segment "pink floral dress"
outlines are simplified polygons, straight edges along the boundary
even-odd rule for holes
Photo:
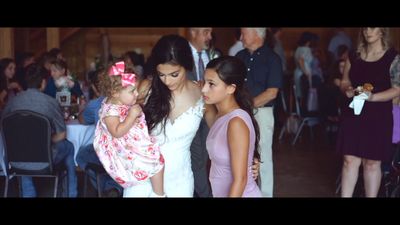
[[[108,104],[105,99],[99,112],[100,119],[96,126],[94,142],[94,148],[100,160],[108,174],[118,183],[125,188],[133,186],[145,181],[160,171],[164,165],[164,159],[160,152],[159,146],[155,142],[155,138],[149,135],[144,114],[142,113],[137,122],[123,137],[117,138],[113,137],[107,129],[104,118],[108,116],[118,116],[121,122],[124,121],[129,111],[129,106]]]

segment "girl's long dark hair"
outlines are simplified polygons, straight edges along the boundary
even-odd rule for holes
[[[153,78],[149,97],[143,109],[146,119],[149,131],[150,132],[155,128],[157,124],[162,123],[162,127],[164,128],[171,109],[171,92],[167,86],[161,80],[156,69],[158,65],[163,64],[179,65],[183,67],[188,71],[192,71],[194,62],[191,50],[188,41],[184,38],[178,35],[166,35],[159,40],[154,47],[148,60],[150,64],[148,68]]]
[[[217,73],[219,77],[222,81],[228,85],[235,84],[236,88],[234,95],[236,101],[240,107],[248,113],[251,118],[254,128],[256,137],[254,145],[254,157],[259,158],[258,146],[260,137],[259,127],[254,115],[253,99],[244,85],[245,80],[247,76],[247,72],[245,64],[239,59],[235,57],[229,56],[224,56],[213,60],[208,63],[207,69],[214,69]]]
[[[6,68],[12,63],[16,63],[15,62],[13,59],[9,58],[2,58],[0,61],[0,93],[2,90],[6,90],[8,89],[7,84],[8,86],[8,81],[6,77],[5,72]],[[12,80],[13,80],[16,78],[14,77]]]

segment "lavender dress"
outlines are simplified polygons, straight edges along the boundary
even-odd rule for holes
[[[345,155],[351,155],[372,160],[387,161],[391,159],[393,153],[391,149],[393,128],[392,101],[380,102],[365,102],[363,109],[360,115],[354,115],[353,111],[348,106],[351,99],[347,98],[348,102],[344,106],[342,112],[340,129],[338,135],[337,150]],[[350,56],[351,68],[349,72],[349,77],[353,87],[361,86],[365,83],[370,83],[374,86],[373,93],[384,91],[391,88],[390,67],[398,52],[392,48],[387,50],[383,56],[379,60],[372,62],[367,62],[356,56],[354,54]]]
[[[211,161],[210,179],[213,197],[227,197],[229,194],[230,188],[233,178],[230,160],[230,151],[228,146],[227,133],[228,124],[231,119],[235,117],[240,117],[247,125],[250,131],[250,139],[248,157],[247,183],[242,197],[262,197],[260,190],[253,178],[250,168],[252,164],[253,159],[255,136],[255,131],[250,117],[247,112],[241,109],[237,109],[219,118],[210,129],[206,142],[207,148]]]

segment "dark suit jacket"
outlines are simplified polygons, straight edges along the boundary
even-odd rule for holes
[[[191,80],[197,81],[197,73],[198,69],[195,65],[195,61],[194,63],[193,70],[191,71],[187,71],[187,77],[190,81]],[[207,50],[206,53],[207,51],[207,56],[210,61],[210,57]],[[205,69],[207,65],[204,65],[204,67]]]

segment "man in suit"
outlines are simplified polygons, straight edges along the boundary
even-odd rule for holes
[[[208,176],[208,170],[207,166],[209,159],[206,147],[206,140],[209,129],[204,119],[203,119],[191,145],[191,155],[192,169],[194,177],[194,187],[195,191],[194,196],[199,197],[212,197],[211,187],[210,186]],[[193,71],[188,71],[187,75],[188,79],[202,82],[204,79],[204,73],[206,66],[210,60],[206,50],[208,49],[210,45],[212,28],[189,28],[189,44],[191,48],[194,61],[194,67]]]

